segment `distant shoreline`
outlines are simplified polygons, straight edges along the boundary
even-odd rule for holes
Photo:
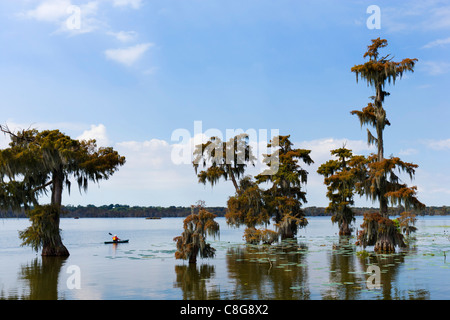
[[[91,205],[83,206],[63,206],[63,213],[61,217],[66,218],[86,218],[93,217],[97,218],[132,217],[153,218],[176,217],[187,217],[191,212],[191,207],[172,206],[168,207],[152,206],[145,207],[139,206],[134,206],[114,204],[98,206]],[[441,216],[450,215],[450,206],[431,206],[421,210],[412,211],[418,216]],[[304,208],[305,216],[330,216],[333,214],[325,212],[325,207],[317,207],[313,206]],[[25,218],[27,217],[24,211],[16,212],[10,211],[0,211],[0,218]],[[375,212],[378,208],[370,207],[353,207],[356,216],[361,216],[366,212]],[[226,212],[226,207],[207,207],[207,210],[215,214],[219,217],[225,216]],[[405,210],[401,207],[389,208],[389,215],[398,215]]]

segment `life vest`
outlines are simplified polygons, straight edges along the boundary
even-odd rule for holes
[[[113,236],[112,240],[113,238],[113,241],[117,241],[120,239],[116,236]]]

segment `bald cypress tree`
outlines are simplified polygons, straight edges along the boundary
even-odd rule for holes
[[[360,111],[355,110],[350,113],[359,117],[360,126],[369,125],[375,129],[375,133],[367,129],[368,144],[376,146],[378,152],[360,161],[359,181],[356,185],[358,193],[373,201],[379,201],[379,212],[372,214],[366,214],[364,219],[363,228],[359,235],[359,241],[363,246],[374,245],[375,251],[384,252],[395,252],[395,247],[404,245],[402,237],[395,225],[388,215],[388,204],[395,205],[404,204],[407,209],[423,207],[424,206],[416,197],[416,187],[409,187],[400,180],[399,172],[405,172],[412,180],[417,165],[405,162],[397,157],[384,158],[384,129],[392,124],[388,120],[384,104],[385,98],[391,94],[385,90],[386,84],[393,84],[407,72],[413,72],[417,59],[406,58],[396,63],[390,55],[380,56],[379,49],[388,46],[387,40],[378,38],[373,40],[363,58],[370,58],[364,64],[352,66],[351,71],[356,74],[356,80],[363,79],[367,84],[375,89],[375,95],[370,97],[372,101]]]
[[[357,176],[355,174],[355,168],[352,168],[353,156],[352,151],[344,147],[332,150],[331,149],[331,154],[337,158],[328,161],[320,166],[317,171],[320,174],[324,176],[324,182],[327,186],[327,196],[329,200],[329,205],[325,210],[333,215],[331,218],[333,223],[337,223],[339,227],[339,235],[346,236],[351,235],[352,230],[351,223],[355,220],[354,213],[351,207],[354,203],[354,193]]]
[[[255,177],[257,183],[271,183],[265,193],[264,201],[268,211],[272,213],[276,228],[282,240],[295,238],[299,229],[306,227],[308,223],[302,205],[307,202],[306,193],[302,188],[306,185],[307,181],[308,171],[302,167],[303,164],[310,165],[314,162],[310,156],[311,150],[293,148],[294,144],[290,140],[290,135],[284,136],[279,135],[274,137],[268,145],[269,148],[275,147],[271,155],[264,155],[264,161],[269,168],[270,159],[277,159],[278,163],[278,169],[275,173],[270,170],[265,171]]]
[[[73,139],[58,130],[45,130],[40,132],[34,129],[13,132],[1,125],[0,129],[12,139],[8,147],[0,151],[0,204],[1,208],[20,210],[24,208],[32,223],[30,227],[19,233],[24,245],[30,245],[36,250],[42,248],[42,255],[57,256],[68,256],[69,252],[62,242],[59,227],[63,189],[67,188],[70,193],[72,179],[76,181],[80,190],[87,190],[89,181],[98,182],[109,178],[119,167],[125,163],[125,159],[110,147],[97,147],[95,140],[81,141]],[[50,204],[42,205],[38,201],[40,196],[50,194]]]
[[[191,214],[183,221],[184,229],[181,235],[176,237],[173,239],[176,243],[177,250],[175,253],[175,258],[187,260],[191,263],[196,264],[198,255],[202,258],[211,258],[215,256],[215,250],[206,240],[207,234],[214,237],[220,235],[220,225],[213,219],[217,216],[205,210],[205,201],[198,201],[196,206],[191,206]]]
[[[218,137],[212,137],[205,143],[196,145],[193,154],[194,158],[193,162],[193,166],[198,178],[199,183],[206,184],[208,181],[213,187],[222,177],[226,180],[231,179],[236,191],[239,190],[239,178],[244,175],[247,165],[254,165],[256,160],[249,142],[249,138],[247,134],[240,134],[230,138],[228,142],[224,142]],[[199,171],[200,164],[204,170]]]

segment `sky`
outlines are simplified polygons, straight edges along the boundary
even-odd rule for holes
[[[345,145],[356,154],[369,154],[375,150],[367,145],[366,129],[350,111],[365,107],[374,91],[362,81],[358,83],[350,67],[364,63],[363,55],[372,39],[380,37],[389,40],[381,54],[392,54],[395,60],[418,58],[415,70],[385,89],[391,93],[384,105],[391,124],[385,131],[385,153],[419,165],[413,182],[405,177],[404,183],[417,186],[419,199],[428,206],[450,205],[450,175],[448,170],[450,147],[450,1],[275,0],[83,0],[1,0],[0,8],[0,123],[12,129],[58,129],[76,139],[96,138],[99,146],[111,146],[128,160],[109,180],[90,184],[87,194],[75,188],[63,194],[63,204],[82,205],[127,204],[131,206],[189,206],[202,199],[208,206],[226,206],[227,199],[234,194],[233,182],[223,180],[213,187],[199,184],[188,155],[181,162],[178,150],[208,136],[241,130],[256,133],[260,154],[273,133],[290,136],[296,147],[309,149],[315,164],[303,167],[309,172],[306,206],[327,206],[326,188],[316,171],[319,165],[331,159],[330,150]],[[356,205],[378,206],[357,197]],[[7,147],[8,137],[0,136],[0,147]],[[260,164],[248,170],[248,174],[259,173]]]

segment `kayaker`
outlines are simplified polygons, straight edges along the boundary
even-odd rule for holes
[[[114,235],[112,238],[113,241],[120,241],[120,239],[116,236],[118,235]]]

